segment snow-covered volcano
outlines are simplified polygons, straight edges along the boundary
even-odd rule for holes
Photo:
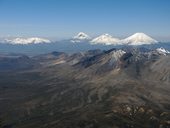
[[[74,39],[81,39],[79,40],[91,39],[89,38],[91,37],[86,34],[82,32],[79,32],[75,37],[74,35]]]
[[[131,36],[127,38],[122,40],[123,44],[133,45],[137,45],[150,44],[154,44],[158,42],[159,41],[157,41],[154,39],[143,33],[136,33]]]
[[[100,36],[95,38],[91,41],[91,44],[98,44],[111,45],[117,45],[121,42],[120,41],[118,38],[114,38],[110,35],[108,34],[104,34]]]
[[[21,38],[9,39],[5,39],[5,42],[11,44],[24,44],[22,45],[31,44],[35,44],[46,43],[50,43],[51,41],[47,39],[35,37],[31,37],[33,38]]]
[[[80,42],[84,41],[89,40],[92,38],[86,34],[82,32],[79,32],[76,36],[75,35],[71,41],[72,42],[76,43],[74,42]]]

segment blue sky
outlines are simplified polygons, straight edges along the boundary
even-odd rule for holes
[[[28,37],[33,36],[55,38],[68,38],[73,36],[77,33],[81,31],[93,36],[99,35],[104,33],[108,33],[116,37],[125,37],[130,35],[136,32],[143,32],[159,40],[170,40],[170,0],[0,0],[0,37],[7,36],[23,36]]]

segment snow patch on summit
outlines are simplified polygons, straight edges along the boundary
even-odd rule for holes
[[[116,50],[118,51],[114,51],[112,54],[112,56],[116,61],[119,60],[122,56],[122,54],[123,56],[126,52],[122,50]]]
[[[113,51],[111,55],[111,58],[109,64],[112,65],[116,62],[119,61],[119,60],[126,52],[122,50],[116,50],[118,51]]]
[[[157,52],[166,56],[168,54],[170,54],[170,51],[167,50],[162,47],[161,48],[157,48],[156,50]]]

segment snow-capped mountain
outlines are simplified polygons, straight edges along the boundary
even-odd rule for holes
[[[159,41],[157,41],[154,39],[143,33],[135,33],[135,34],[127,38],[122,40],[123,44],[133,45],[137,45],[150,44],[154,44],[158,42]]]
[[[93,39],[92,41],[91,39],[91,44],[99,44],[112,45],[118,45],[120,42],[121,41],[117,38],[113,38],[111,35],[107,34],[103,34],[105,35],[102,35]]]
[[[76,36],[72,37],[75,39],[84,40],[91,39],[89,38],[91,37],[86,34],[82,32],[79,32]]]
[[[75,42],[73,43],[78,42],[86,41],[91,39],[91,37],[86,34],[82,32],[79,32],[76,36],[75,35],[71,41],[71,42]]]
[[[170,51],[167,50],[162,47],[161,48],[157,48],[156,51],[161,54],[165,55],[170,54]]]
[[[51,41],[47,39],[41,38],[33,37],[31,38],[21,38],[9,39],[5,39],[5,42],[11,44],[24,44],[22,45],[31,44],[35,44],[46,43],[50,43]]]

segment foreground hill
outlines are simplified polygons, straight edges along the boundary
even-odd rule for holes
[[[29,127],[50,128],[54,127],[61,128],[143,128],[164,128],[170,126],[170,60],[170,56],[168,52],[160,52],[160,49],[155,50],[151,50],[144,48],[131,48],[111,49],[106,51],[98,50],[92,50],[85,52],[72,54],[68,54],[61,52],[56,52],[30,57],[26,59],[29,64],[27,68],[18,68],[22,63],[22,58],[17,56],[16,58],[19,62],[15,70],[4,70],[0,72],[0,126],[6,128],[6,127],[11,128],[31,128]],[[4,57],[6,57],[11,64],[17,61],[10,61],[9,54]],[[23,57],[24,60],[27,57]]]

